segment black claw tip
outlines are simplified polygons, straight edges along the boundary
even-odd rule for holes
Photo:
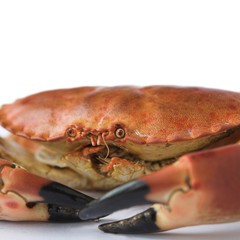
[[[66,186],[56,182],[51,182],[51,183],[42,187],[39,192],[39,195],[43,197],[44,200],[41,202],[63,206],[69,207],[70,208],[81,209],[94,199],[82,193],[72,189]]]
[[[156,212],[154,208],[149,208],[149,209],[139,214],[127,219],[110,223],[99,225],[99,229],[107,233],[115,233],[128,234],[149,233],[156,232],[160,231],[160,230],[156,224]]]
[[[103,196],[97,200],[95,200],[86,205],[88,206],[81,211],[80,212],[79,217],[84,220],[96,219],[102,217],[109,215],[115,211],[133,206],[137,205],[153,203],[146,200],[145,197],[146,194],[149,193],[149,189],[146,183],[139,180],[134,180],[127,183],[107,193]]]
[[[78,218],[79,211],[80,210],[71,208],[56,205],[54,204],[48,204],[48,207],[49,217],[48,221],[55,222],[78,222],[82,220]]]

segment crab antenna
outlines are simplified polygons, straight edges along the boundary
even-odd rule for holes
[[[107,149],[107,154],[105,158],[103,159],[106,159],[109,155],[110,151],[108,146],[104,137],[109,133],[104,132],[106,133],[102,133],[102,138],[105,145]]]

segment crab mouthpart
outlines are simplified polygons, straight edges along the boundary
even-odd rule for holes
[[[137,155],[133,154],[126,149],[122,148],[118,146],[109,144],[106,148],[103,147],[94,153],[90,155],[90,160],[91,158],[93,168],[99,173],[107,176],[111,176],[114,171],[121,169],[121,174],[124,175],[124,168],[132,168],[130,167],[136,168],[135,170],[139,169],[142,174],[146,174],[159,169],[176,161],[176,158],[168,159],[161,160],[152,162],[153,161],[147,161],[140,159]]]

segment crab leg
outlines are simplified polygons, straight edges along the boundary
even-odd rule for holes
[[[156,172],[126,184],[108,193],[99,199],[92,202],[84,209],[80,213],[80,219],[91,219],[101,217],[123,208],[147,203],[156,202],[151,208],[131,218],[117,222],[100,225],[100,229],[106,232],[119,233],[137,233],[163,231],[186,226],[205,224],[231,222],[240,220],[240,144],[236,144],[220,148],[187,154],[179,158],[177,162]]]
[[[0,159],[0,219],[6,220],[21,221],[27,220],[46,221],[48,220],[53,221],[78,221],[80,220],[78,216],[79,210],[92,200],[92,198],[69,188],[63,185],[32,174],[12,163],[4,159]]]

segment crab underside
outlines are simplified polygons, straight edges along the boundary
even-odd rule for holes
[[[57,152],[57,145],[50,149],[51,144],[46,144],[42,145],[29,140],[12,135],[5,139],[0,138],[0,156],[22,166],[32,173],[42,176],[69,186],[76,189],[95,189],[106,190],[110,189],[144,175],[160,169],[177,161],[180,156],[186,153],[204,149],[208,149],[234,143],[240,138],[240,128],[237,127],[212,135],[189,141],[182,141],[174,143],[165,143],[141,146],[140,144],[135,144],[132,152],[118,144],[107,141],[109,151],[105,145],[93,146],[90,144],[84,146],[83,149],[80,145],[78,150],[74,152],[66,154]]]

